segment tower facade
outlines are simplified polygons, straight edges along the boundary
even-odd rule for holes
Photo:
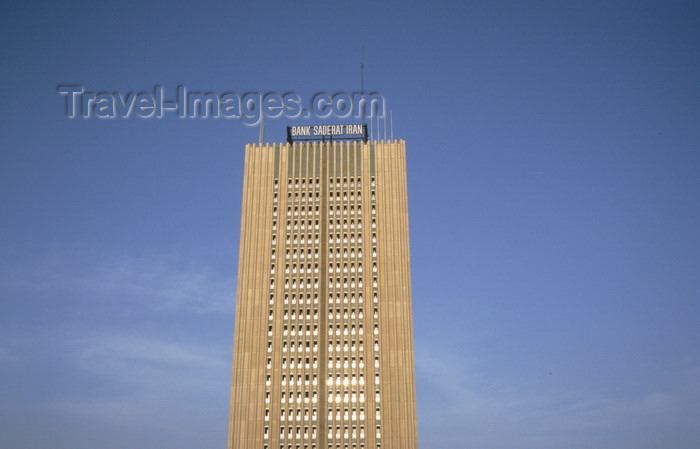
[[[404,141],[328,141],[246,146],[228,445],[229,449],[417,449],[417,435],[406,180],[405,147]]]

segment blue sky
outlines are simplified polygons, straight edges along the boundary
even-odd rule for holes
[[[158,84],[173,98],[178,85],[211,92],[295,92],[307,100],[316,92],[353,92],[359,88],[361,50],[365,47],[365,89],[380,92],[393,112],[394,135],[407,143],[420,449],[466,448],[485,449],[696,449],[700,444],[700,7],[694,2],[671,1],[353,2],[48,2],[7,0],[0,7],[0,211],[0,446],[15,449],[180,449],[224,447],[226,439],[244,144],[258,140],[258,128],[236,120],[205,118],[68,119],[57,85],[79,85],[92,92],[149,92]],[[285,125],[327,123],[301,118],[267,120],[266,140],[283,141]]]

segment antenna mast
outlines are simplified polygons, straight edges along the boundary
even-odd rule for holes
[[[388,139],[387,138],[387,124],[386,109],[384,106],[383,110],[384,120],[384,127],[383,125],[384,133],[384,140]]]
[[[362,46],[361,66],[361,94],[364,94],[364,46]]]
[[[264,120],[264,114],[262,110],[262,108],[260,108],[261,116],[260,128],[259,133],[259,145],[262,146],[264,142],[265,125]]]
[[[390,130],[391,132],[390,137],[392,142],[394,140],[393,129],[393,112],[394,111],[390,110]]]
[[[364,45],[362,46],[361,61],[361,89],[360,94],[362,99],[364,99]],[[364,106],[361,111],[362,117],[362,124],[366,126],[365,119],[365,113]]]

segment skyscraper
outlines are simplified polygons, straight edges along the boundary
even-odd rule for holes
[[[294,141],[281,144],[246,146],[229,430],[228,449],[417,449],[417,437],[406,180],[405,143],[401,141]]]

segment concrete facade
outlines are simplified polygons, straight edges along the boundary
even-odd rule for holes
[[[335,141],[246,146],[228,449],[417,449],[417,435],[405,155],[404,141],[376,142]]]

